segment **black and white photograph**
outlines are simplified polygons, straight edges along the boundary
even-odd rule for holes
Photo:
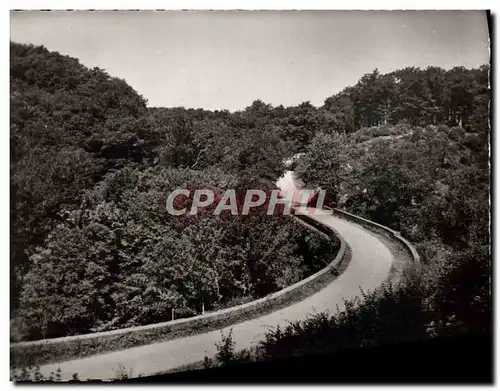
[[[493,384],[492,210],[492,12],[485,10],[186,10],[10,10],[9,88],[10,238],[9,320],[10,381],[16,384],[102,381],[106,384],[143,382],[200,383]]]

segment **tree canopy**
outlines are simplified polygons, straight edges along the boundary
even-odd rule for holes
[[[324,266],[328,259],[321,255],[329,251],[331,245],[319,235],[295,222],[291,216],[266,216],[264,205],[248,216],[213,216],[209,208],[195,215],[171,216],[165,207],[168,194],[177,188],[212,189],[219,196],[227,189],[258,189],[269,191],[283,170],[283,161],[297,148],[291,137],[286,138],[279,123],[287,118],[259,100],[246,109],[235,113],[177,108],[148,108],[144,99],[122,80],[110,76],[98,68],[88,69],[74,59],[36,46],[11,43],[11,190],[12,245],[11,260],[13,339],[48,338],[150,323],[194,315],[228,305],[261,297],[294,283]]]
[[[123,80],[109,76],[103,69],[83,67],[77,60],[38,46],[11,43],[11,207],[11,317],[14,325],[12,339],[35,339],[63,336],[143,324],[190,316],[272,293],[321,269],[334,249],[321,236],[297,223],[289,216],[267,216],[264,206],[247,216],[213,216],[209,207],[195,215],[171,216],[164,206],[169,193],[178,188],[214,190],[218,198],[227,189],[258,189],[269,191],[285,169],[284,160],[302,152],[295,171],[306,185],[327,190],[328,201],[393,228],[417,244],[423,260],[423,270],[399,290],[384,292],[385,299],[369,295],[365,306],[347,311],[347,318],[328,320],[339,342],[348,328],[369,315],[377,318],[381,339],[387,338],[393,317],[384,317],[378,308],[390,308],[394,316],[409,317],[400,329],[419,324],[418,335],[461,329],[485,329],[490,312],[489,157],[489,66],[476,69],[407,68],[382,75],[377,69],[361,78],[358,83],[330,97],[318,108],[307,102],[292,107],[274,106],[258,100],[237,112],[181,108],[153,108]]]

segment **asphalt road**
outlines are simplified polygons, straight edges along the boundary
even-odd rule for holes
[[[305,319],[308,315],[327,310],[331,313],[338,311],[336,306],[343,307],[344,299],[351,299],[360,295],[360,287],[365,291],[379,287],[387,278],[394,259],[390,251],[379,239],[359,225],[342,219],[336,216],[315,216],[318,220],[338,231],[350,246],[352,251],[352,257],[346,270],[334,281],[315,294],[288,307],[264,316],[237,324],[224,329],[225,335],[232,327],[237,350],[249,347],[263,339],[267,328],[285,324],[289,321]],[[202,334],[88,357],[69,361],[41,366],[40,370],[45,376],[60,368],[62,372],[62,380],[70,379],[73,373],[78,373],[79,380],[92,379],[113,379],[119,377],[121,373],[126,372],[133,377],[141,375],[151,375],[203,360],[205,356],[213,357],[216,352],[215,343],[221,341],[221,329]]]

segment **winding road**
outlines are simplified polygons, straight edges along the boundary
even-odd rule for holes
[[[365,291],[377,288],[387,280],[394,258],[388,247],[375,235],[361,226],[333,215],[329,216],[322,216],[311,216],[324,224],[333,228],[340,234],[351,248],[351,259],[345,271],[337,278],[317,293],[278,311],[228,327],[222,331],[226,334],[232,328],[237,351],[238,350],[250,347],[263,339],[268,328],[286,324],[290,321],[305,319],[308,315],[327,310],[332,313],[343,307],[345,299],[351,299],[360,295],[360,287]],[[221,341],[221,329],[201,334],[127,349],[64,362],[44,365],[40,367],[40,372],[46,376],[60,368],[63,380],[71,379],[72,373],[78,373],[79,380],[92,379],[101,379],[105,380],[117,378],[124,370],[131,377],[153,375],[203,360],[205,356],[212,357],[216,352],[215,343]]]

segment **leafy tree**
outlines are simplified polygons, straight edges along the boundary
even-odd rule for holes
[[[299,160],[298,164],[295,170],[296,175],[306,183],[307,188],[315,187],[319,187],[326,191],[329,200],[336,202],[337,195],[339,194],[342,181],[348,170],[346,163],[344,151],[347,138],[340,134],[334,134],[330,135],[322,133],[318,133],[313,139],[307,148],[305,156]]]

